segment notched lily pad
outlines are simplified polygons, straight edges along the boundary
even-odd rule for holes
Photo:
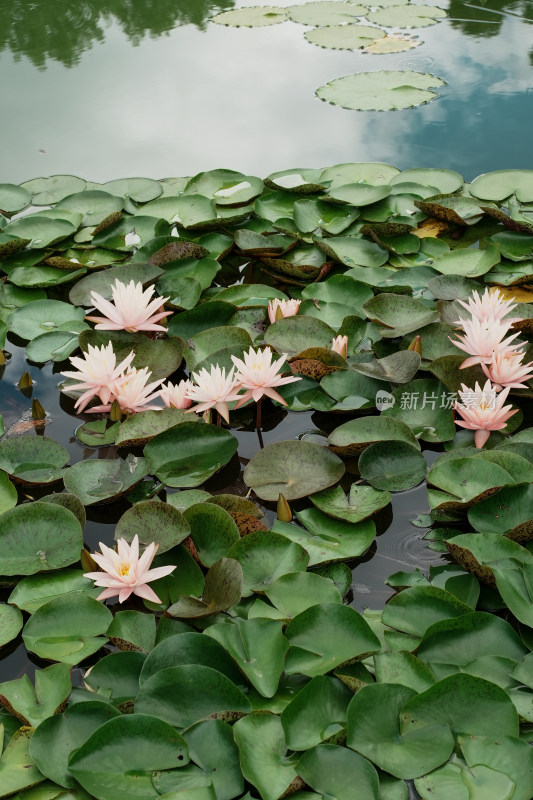
[[[319,98],[334,105],[353,110],[397,110],[417,106],[434,100],[439,95],[429,90],[446,85],[445,81],[431,74],[409,71],[379,71],[377,72],[363,72],[338,78],[317,89],[316,94]]]
[[[145,459],[129,454],[125,460],[115,460],[95,459],[79,462],[71,467],[65,474],[64,480],[67,490],[80,498],[84,505],[88,505],[111,502],[125,494],[144,478],[148,473],[148,465]]]
[[[280,8],[273,6],[252,6],[244,8],[223,12],[211,18],[211,21],[221,25],[241,27],[239,26],[249,27],[264,26],[276,24],[286,21],[288,17],[286,11]]]

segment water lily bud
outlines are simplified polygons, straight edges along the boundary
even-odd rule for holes
[[[110,410],[110,421],[115,422],[120,421],[122,417],[122,410],[117,400],[115,399],[112,404]]]
[[[286,522],[291,522],[292,518],[292,512],[289,504],[284,495],[280,493],[278,498],[277,505],[277,517],[279,521]]]
[[[25,390],[32,389],[33,385],[32,379],[28,371],[25,371],[21,376],[16,386],[21,390]]]
[[[416,335],[408,347],[408,350],[416,352],[422,357],[422,340],[420,335]]]
[[[0,351],[0,366],[1,366],[5,365],[6,361],[5,355],[3,351],[1,349]]]
[[[98,566],[94,560],[89,552],[84,547],[81,551],[80,559],[82,568],[85,571],[98,571]]]
[[[34,398],[32,402],[32,418],[35,420],[44,420],[46,417],[46,413],[43,407],[37,398]]]

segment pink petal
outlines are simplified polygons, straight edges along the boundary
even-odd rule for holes
[[[474,440],[475,438],[475,444],[476,448],[482,448],[489,438],[490,435],[490,431],[484,429],[476,430]]]
[[[134,588],[133,592],[138,596],[154,603],[161,604],[161,600],[153,590],[148,586],[145,583]]]

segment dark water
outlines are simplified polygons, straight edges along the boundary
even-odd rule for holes
[[[379,55],[321,49],[303,38],[306,27],[291,22],[255,29],[222,27],[208,21],[218,11],[254,4],[252,0],[37,0],[1,0],[0,71],[2,78],[2,120],[0,124],[0,181],[20,182],[40,175],[73,173],[94,181],[137,175],[157,177],[192,174],[219,166],[263,176],[272,171],[298,166],[320,167],[347,161],[384,161],[400,167],[437,166],[457,169],[468,181],[482,172],[509,167],[533,168],[530,134],[533,121],[533,3],[529,0],[428,0],[445,8],[450,17],[432,26],[413,31],[424,43],[406,53]],[[353,112],[325,104],[314,96],[315,88],[341,75],[380,69],[408,69],[435,74],[447,81],[440,98],[422,107],[393,112]],[[279,7],[294,4],[294,0],[278,0]]]

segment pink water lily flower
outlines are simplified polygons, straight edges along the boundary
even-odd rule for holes
[[[117,543],[118,553],[100,542],[101,554],[97,553],[91,554],[94,560],[103,571],[85,573],[84,577],[94,580],[96,587],[105,587],[96,600],[104,600],[118,595],[118,599],[121,603],[128,599],[132,593],[154,603],[162,603],[152,588],[146,585],[150,582],[169,575],[176,567],[172,565],[149,569],[159,545],[153,542],[147,546],[139,558],[139,541],[136,533],[130,546],[124,538],[120,538]]]
[[[233,366],[226,377],[226,371],[217,364],[211,366],[210,371],[203,367],[198,373],[192,372],[194,382],[188,390],[188,395],[192,401],[200,404],[188,409],[186,413],[193,411],[199,413],[214,408],[229,424],[229,416],[228,403],[238,399],[239,395],[240,382],[234,378],[234,370]]]
[[[475,364],[490,363],[495,352],[512,352],[521,348],[521,344],[510,344],[519,335],[518,331],[505,338],[510,329],[512,321],[502,321],[492,317],[487,317],[481,321],[476,318],[469,320],[458,320],[464,330],[464,335],[456,334],[459,341],[450,338],[453,344],[467,353],[470,357],[463,361],[459,368],[464,369]]]
[[[91,292],[91,301],[97,310],[107,316],[101,317],[89,315],[85,318],[96,323],[95,328],[103,330],[125,330],[129,332],[144,331],[165,331],[166,329],[161,325],[156,324],[163,318],[171,314],[171,311],[158,311],[169,298],[156,297],[153,301],[151,298],[155,290],[153,285],[144,290],[141,282],[134,282],[133,280],[126,284],[117,279],[111,288],[112,292],[113,303],[94,291]]]
[[[463,420],[456,420],[457,425],[475,431],[475,446],[481,449],[488,439],[491,431],[500,430],[506,427],[507,420],[519,409],[512,409],[512,405],[503,406],[509,392],[509,387],[498,393],[488,379],[483,388],[476,382],[474,391],[464,384],[459,392],[462,402],[456,401],[454,405],[455,409],[461,416]]]
[[[268,302],[268,316],[271,324],[275,322],[278,319],[292,316],[297,314],[302,300],[284,300],[276,298]]]
[[[190,380],[182,380],[176,385],[171,383],[163,384],[159,393],[166,407],[173,407],[177,409],[188,409],[192,404],[192,400],[188,394],[192,384]]]
[[[277,360],[272,363],[272,352],[269,348],[254,350],[251,346],[248,353],[244,353],[244,361],[232,355],[231,357],[237,369],[236,378],[240,383],[245,392],[239,399],[236,409],[252,398],[256,403],[265,395],[284,405],[288,404],[279,393],[275,391],[273,387],[281,386],[302,379],[300,377],[292,376],[282,377],[278,372],[288,355],[284,354]]]
[[[84,353],[83,357],[69,357],[72,364],[79,372],[65,371],[61,373],[64,377],[80,380],[75,384],[67,388],[70,390],[87,390],[76,400],[75,407],[79,414],[83,411],[93,397],[98,396],[103,403],[107,404],[111,396],[115,381],[120,378],[129,367],[134,357],[133,351],[117,366],[115,355],[111,341],[107,346],[95,347],[88,344],[88,352]]]
[[[152,374],[147,367],[140,370],[133,368],[114,382],[110,401],[107,405],[95,406],[88,410],[92,413],[107,412],[111,410],[112,401],[116,399],[122,411],[132,414],[148,410],[161,410],[161,406],[150,405],[151,401],[160,397],[159,388],[162,380],[146,383]]]
[[[529,368],[533,367],[533,361],[526,364],[522,364],[522,359],[524,355],[523,351],[511,352],[494,353],[492,361],[488,365],[482,362],[481,366],[485,374],[492,382],[496,391],[500,391],[503,387],[514,388],[528,388],[525,382],[533,379],[533,371]]]
[[[339,335],[332,340],[331,350],[336,352],[346,359],[347,357],[348,339],[348,335]]]
[[[515,306],[512,300],[504,300],[503,295],[500,295],[500,289],[495,289],[490,291],[487,287],[482,296],[475,290],[471,296],[466,302],[458,299],[458,303],[464,307],[471,315],[471,317],[481,321],[490,318],[500,322]],[[505,323],[511,323],[518,320],[516,319],[506,319]],[[463,324],[461,320],[455,324]]]

